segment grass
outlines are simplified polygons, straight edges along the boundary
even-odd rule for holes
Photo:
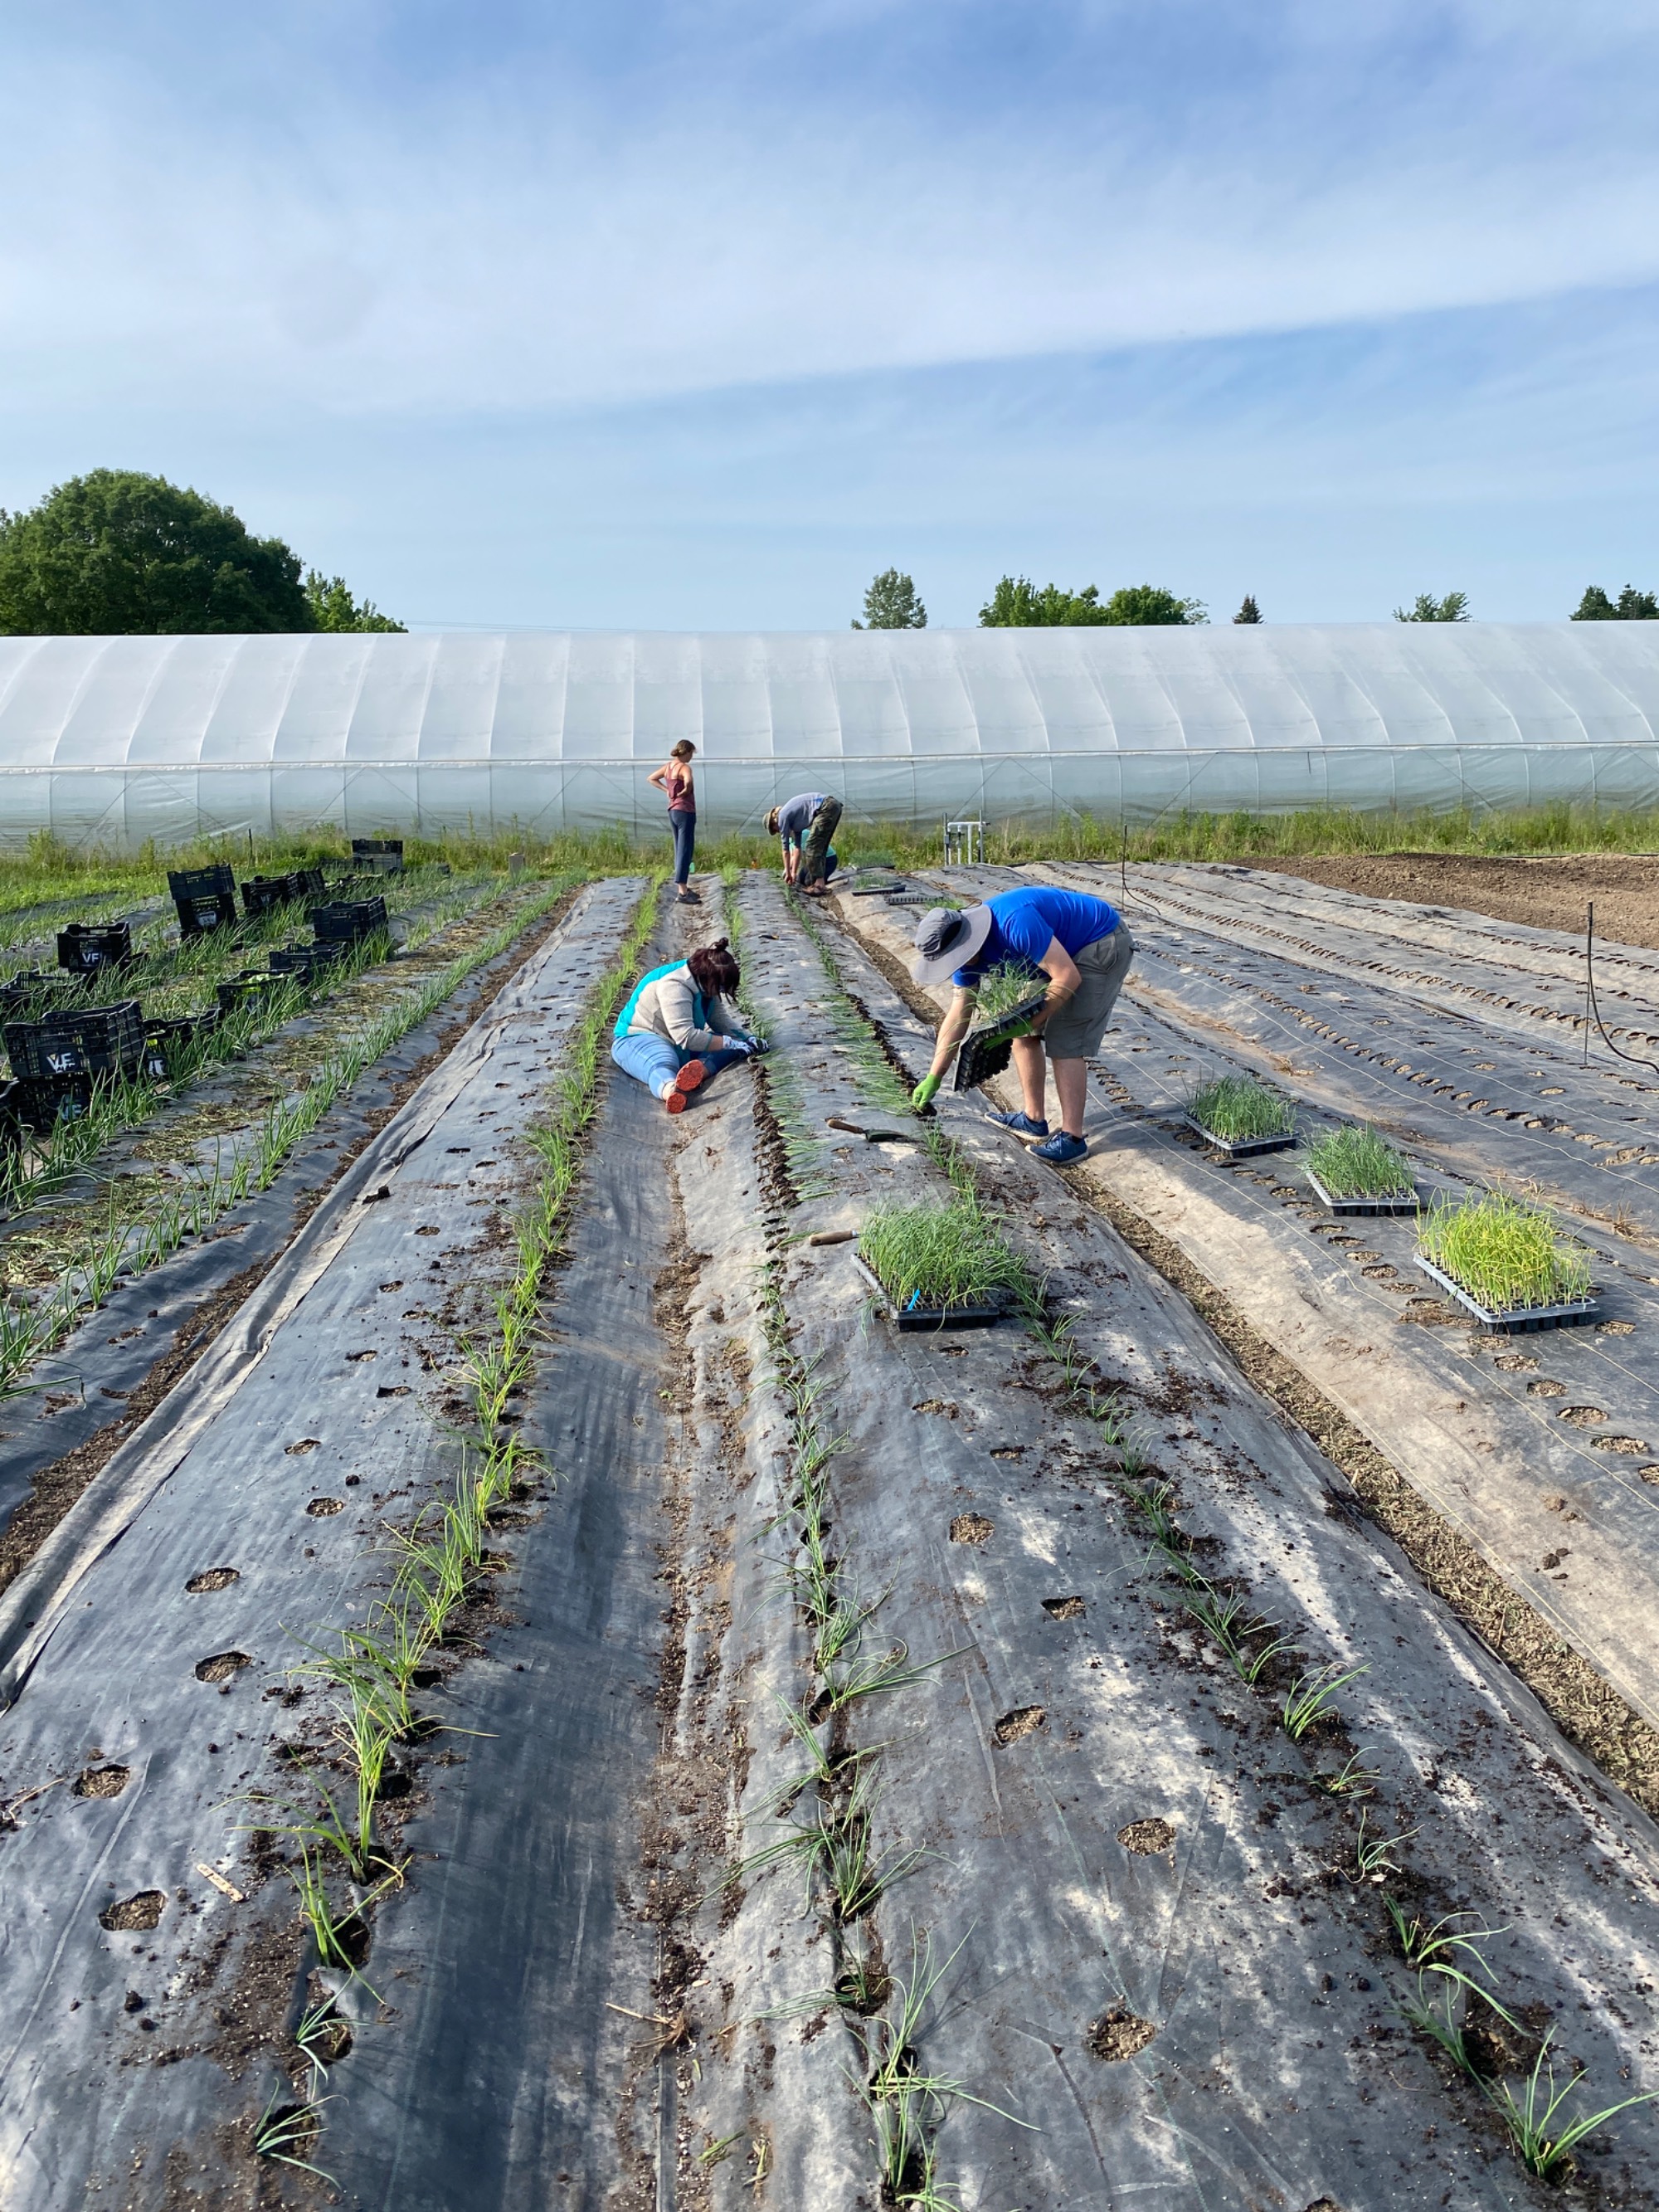
[[[1490,1312],[1508,1313],[1534,1307],[1578,1302],[1590,1296],[1589,1255],[1564,1234],[1549,1212],[1499,1190],[1489,1190],[1462,1200],[1437,1202],[1421,1219],[1419,1246],[1424,1255]]]
[[[945,1310],[985,1306],[1019,1289],[1027,1273],[976,1197],[956,1190],[948,1200],[906,1206],[878,1205],[867,1217],[860,1237],[859,1252],[897,1310]]]
[[[1415,1188],[1411,1165],[1399,1151],[1370,1126],[1349,1125],[1327,1133],[1304,1150],[1304,1161],[1329,1195],[1335,1199],[1403,1199],[1411,1197]]]
[[[1294,1129],[1296,1109],[1292,1103],[1249,1077],[1225,1076],[1197,1085],[1187,1097],[1185,1109],[1191,1119],[1211,1135],[1234,1143],[1285,1135]]]

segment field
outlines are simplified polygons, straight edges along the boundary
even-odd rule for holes
[[[908,981],[911,908],[794,899],[743,844],[678,908],[648,854],[575,842],[549,851],[411,848],[393,945],[86,1123],[22,1146],[9,1174],[0,1453],[0,2135],[7,2205],[566,2207],[623,2212],[1168,2205],[1315,2212],[1659,2203],[1659,1675],[1650,1626],[1659,1578],[1659,961],[1609,946],[1589,1063],[1571,941],[1190,860],[1051,855],[1044,876],[1126,898],[1138,959],[1090,1085],[1091,1158],[1066,1176],[1029,1157],[967,1092],[908,1113],[941,1001]],[[610,1023],[637,974],[727,935],[767,1058],[718,1073],[675,1119],[609,1062]],[[40,854],[3,889],[0,969],[35,967],[62,911],[146,913],[155,987],[190,1005],[209,982],[172,944],[158,866],[100,874]],[[1478,1328],[1416,1264],[1420,1243],[1458,1261],[1579,1267],[1597,1304],[1587,1324],[1534,1334]],[[1194,1094],[1216,1085],[1249,1118],[1263,1088],[1299,1149],[1229,1162],[1186,1125]],[[1310,1152],[1376,1185],[1404,1161],[1426,1211],[1348,1224],[1310,1191]],[[1003,854],[926,884],[965,898],[1025,878]],[[860,1257],[894,1309],[937,1299],[946,1324],[906,1333],[881,1316]],[[996,1327],[951,1328],[948,1308],[991,1298]]]

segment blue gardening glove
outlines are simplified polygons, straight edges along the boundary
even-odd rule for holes
[[[925,1111],[939,1089],[942,1079],[940,1076],[930,1073],[916,1085],[911,1095],[911,1107],[918,1113]]]
[[[757,1054],[764,1054],[770,1049],[769,1042],[763,1036],[751,1035],[749,1040],[754,1052]]]

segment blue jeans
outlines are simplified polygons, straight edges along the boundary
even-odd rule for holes
[[[732,1048],[708,1052],[682,1051],[656,1032],[643,1032],[613,1041],[611,1053],[612,1060],[631,1077],[646,1085],[658,1099],[665,1097],[679,1070],[693,1059],[700,1060],[708,1075],[747,1055]]]
[[[668,819],[673,847],[675,884],[682,889],[685,886],[693,864],[696,817],[695,811],[674,809],[669,811]]]

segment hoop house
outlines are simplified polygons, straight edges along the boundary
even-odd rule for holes
[[[1659,623],[1612,623],[677,635],[560,633],[0,639],[0,839],[15,845],[42,828],[72,843],[173,843],[204,832],[475,829],[544,835],[557,830],[655,826],[660,803],[645,775],[681,737],[697,743],[700,810],[709,829],[753,826],[778,799],[813,786],[837,792],[854,817],[926,824],[962,816],[1040,823],[1074,811],[1146,822],[1188,811],[1496,807],[1564,800],[1621,808],[1659,805]]]

